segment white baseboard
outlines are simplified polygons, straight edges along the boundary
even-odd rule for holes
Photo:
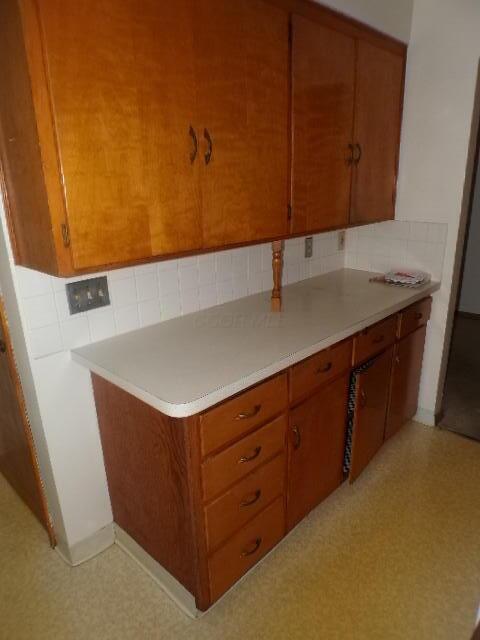
[[[418,422],[427,426],[437,426],[438,420],[436,414],[432,411],[425,409],[421,407],[417,407],[417,412],[413,419],[414,421]]]
[[[88,538],[77,543],[70,547],[60,540],[55,549],[65,562],[71,566],[77,566],[89,560],[100,553],[104,551],[109,547],[115,543],[115,534],[113,522],[98,531]]]
[[[203,613],[197,609],[194,596],[165,569],[145,551],[142,547],[115,523],[114,528],[116,537],[115,542],[126,553],[142,568],[179,607],[185,613],[192,618],[199,618]]]

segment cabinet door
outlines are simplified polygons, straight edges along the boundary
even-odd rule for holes
[[[404,57],[360,40],[357,45],[357,73],[355,119],[355,143],[359,144],[353,179],[351,222],[366,222],[394,218],[397,170],[403,93]]]
[[[371,366],[357,377],[356,406],[352,442],[350,477],[350,483],[358,477],[381,447],[383,443],[389,393],[393,351],[392,347],[376,358]]]
[[[299,16],[293,16],[292,110],[293,152],[292,202],[293,206],[292,233],[317,231],[347,225],[349,220],[351,181],[351,160],[353,151],[349,146],[353,141],[353,123],[355,68],[355,40],[337,31],[330,29]]]
[[[287,516],[288,529],[291,529],[317,505],[341,484],[343,479],[343,461],[345,438],[348,384],[348,376],[343,376],[291,411],[289,429],[288,495]]]
[[[162,253],[183,251],[201,246],[200,199],[198,188],[198,162],[191,164],[192,138],[189,134],[189,125],[195,126],[194,19],[191,0],[160,3],[156,0],[133,1],[85,0],[78,2],[59,0],[43,0],[39,3],[58,149],[59,169],[62,173],[74,268],[80,269],[145,258]]]
[[[426,325],[403,339],[396,345],[393,362],[390,400],[385,433],[385,440],[393,435],[409,420],[415,415],[418,405],[418,398],[426,332]]]
[[[195,0],[195,27],[199,120],[201,124],[202,198],[204,247],[212,247],[270,238],[285,234],[287,230],[288,160],[288,13],[274,6],[257,0]]]

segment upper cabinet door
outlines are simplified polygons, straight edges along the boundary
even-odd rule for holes
[[[289,61],[287,12],[272,5],[256,0],[195,0],[195,27],[198,101],[201,138],[203,235],[206,248],[277,237],[287,233],[288,155],[288,75]]]
[[[154,0],[112,2],[108,0],[85,0],[81,2],[67,2],[63,0],[43,0],[39,3],[58,152],[70,233],[73,268],[83,269],[201,247],[200,200],[197,175],[199,163],[191,162],[195,141],[189,127],[195,124],[195,86],[193,44],[194,30],[192,0],[178,0],[160,3]]]
[[[365,41],[358,40],[355,127],[356,158],[353,182],[351,221],[356,224],[394,218],[398,158],[402,109],[404,65],[404,57],[373,45]]]
[[[292,115],[293,156],[292,189],[293,208],[292,233],[318,231],[347,225],[349,220],[353,131],[355,71],[355,39],[299,16],[293,16],[292,88],[293,92]]]

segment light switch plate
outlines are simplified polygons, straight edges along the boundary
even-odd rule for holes
[[[107,280],[107,276],[98,277],[70,283],[66,285],[68,303],[71,315],[110,305],[110,300]]]
[[[313,237],[306,237],[305,240],[305,258],[311,258],[313,254]]]

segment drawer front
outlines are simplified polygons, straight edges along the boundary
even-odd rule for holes
[[[369,327],[356,337],[354,341],[354,364],[357,365],[374,356],[390,346],[395,342],[397,333],[398,321],[398,315],[393,315],[381,322]]]
[[[302,397],[322,384],[339,375],[350,368],[352,356],[352,340],[347,340],[318,353],[304,361],[291,368],[290,389],[291,401],[293,402]]]
[[[280,413],[286,408],[288,400],[287,389],[287,374],[284,373],[243,393],[236,397],[223,403],[202,415],[200,419],[201,449],[204,456],[215,450],[236,439],[275,415]]]
[[[285,482],[286,460],[285,454],[281,454],[246,477],[235,485],[224,494],[205,507],[205,516],[208,550],[210,552],[259,513],[276,498],[283,494]]]
[[[400,318],[399,338],[402,338],[418,329],[422,326],[426,325],[431,315],[432,298],[429,297],[415,304],[401,312]]]
[[[202,476],[205,502],[209,500],[223,492],[230,486],[257,468],[264,462],[285,448],[287,416],[283,415],[276,419],[221,452],[206,459],[202,465]]]
[[[241,530],[209,559],[209,570],[210,592],[212,602],[216,601],[226,591],[243,575],[251,568],[283,538],[285,531],[284,501],[282,496]]]

